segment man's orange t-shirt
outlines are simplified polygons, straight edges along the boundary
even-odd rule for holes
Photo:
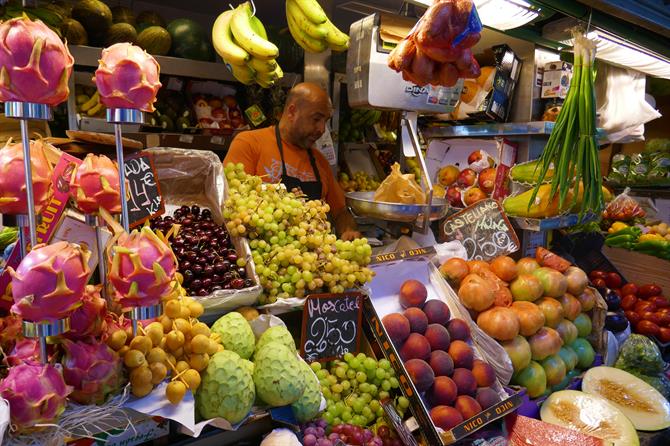
[[[230,163],[242,163],[248,174],[261,176],[265,182],[280,183],[282,174],[282,165],[279,150],[276,142],[275,127],[271,126],[265,128],[242,132],[235,137],[230,146],[224,160],[224,165]],[[344,193],[334,177],[327,160],[318,150],[312,149],[320,177],[322,188],[322,197],[329,205],[334,216],[338,215],[345,205]],[[307,151],[292,144],[282,139],[283,152],[287,175],[305,181],[316,181]]]

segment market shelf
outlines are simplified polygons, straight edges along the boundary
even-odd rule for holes
[[[508,216],[511,222],[521,229],[531,231],[545,231],[566,228],[596,220],[596,215],[592,214],[585,215],[581,220],[578,214],[567,214],[565,215],[542,219],[536,218],[516,217]]]
[[[532,122],[510,123],[489,123],[469,125],[444,126],[428,127],[422,129],[423,135],[430,138],[481,137],[512,136],[549,136],[554,128],[554,122],[546,121],[530,121]],[[598,129],[598,135],[600,139],[604,138],[605,134],[602,129]]]
[[[237,82],[237,81],[223,63],[209,62],[166,56],[154,56],[161,68],[161,74],[220,81]],[[74,45],[67,45],[70,51],[75,60],[75,65],[87,67],[98,67],[102,49],[97,47]],[[280,83],[282,86],[291,86],[300,81],[301,75],[294,73],[285,73]]]
[[[660,186],[652,186],[618,185],[607,183],[605,185],[609,187],[617,194],[623,192],[628,186],[631,195],[642,197],[646,197],[658,199],[670,199],[670,185]]]

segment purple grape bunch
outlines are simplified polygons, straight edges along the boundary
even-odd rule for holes
[[[327,423],[322,419],[305,424],[302,428],[303,438],[302,442],[304,446],[334,446],[338,440],[347,445],[356,446],[384,446],[382,439],[369,430],[361,427],[350,424],[340,424],[332,427],[331,432],[326,436]]]
[[[217,290],[233,290],[253,286],[253,281],[247,277],[244,260],[239,258],[237,253],[232,244],[230,236],[225,227],[214,222],[210,209],[201,209],[196,205],[191,206],[182,206],[174,212],[174,216],[157,217],[151,220],[151,228],[167,233],[175,223],[181,225],[178,235],[171,239],[171,245],[178,261],[178,270],[182,275],[184,279],[182,284],[191,296],[206,296]]]

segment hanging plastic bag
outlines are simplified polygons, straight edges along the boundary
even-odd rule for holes
[[[644,217],[646,214],[637,201],[629,195],[630,189],[626,188],[622,193],[609,203],[603,213],[603,218],[618,221],[626,221]]]
[[[413,174],[401,174],[399,163],[395,163],[392,167],[391,172],[387,177],[380,185],[374,195],[374,199],[377,201],[394,203],[413,204],[424,204],[426,200],[425,195],[423,191],[416,181]]]

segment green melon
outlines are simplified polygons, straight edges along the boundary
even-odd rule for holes
[[[166,23],[164,19],[157,13],[153,11],[146,10],[139,13],[136,17],[136,23],[143,29],[149,26],[160,26],[164,28],[166,27]]]
[[[172,39],[171,54],[177,57],[199,60],[209,61],[213,60],[214,53],[209,40],[209,36],[202,26],[190,19],[180,18],[173,21],[166,27]]]
[[[63,21],[61,28],[61,32],[63,36],[69,44],[78,45],[88,45],[88,35],[82,24],[76,20],[71,18],[68,18]]]
[[[137,39],[137,33],[135,29],[131,24],[125,23],[115,23],[108,29],[105,41],[105,46],[110,46],[114,44],[123,42],[136,43]]]
[[[111,9],[113,23],[127,23],[135,26],[136,22],[135,16],[132,10],[129,8],[121,6],[116,6]]]
[[[86,30],[90,40],[94,43],[100,43],[104,42],[104,38],[108,30],[112,25],[112,13],[109,7],[104,3],[98,0],[81,0],[74,5],[72,12],[72,18],[80,22]]]
[[[170,34],[165,28],[158,26],[150,26],[140,32],[137,38],[137,44],[144,49],[150,54],[155,55],[167,55],[170,49],[172,40]]]

